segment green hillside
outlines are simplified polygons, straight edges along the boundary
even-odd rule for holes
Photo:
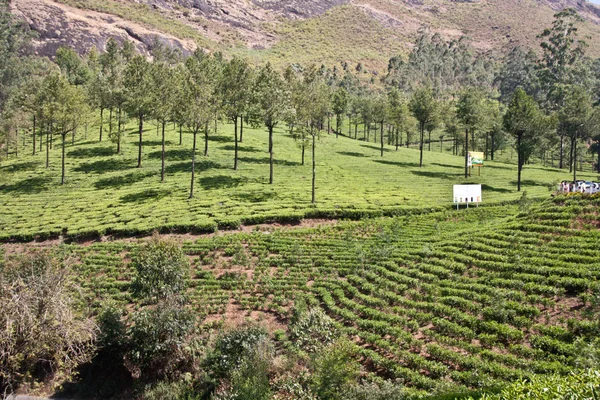
[[[592,338],[599,330],[592,293],[598,293],[600,270],[598,199],[576,195],[535,202],[457,211],[449,210],[417,216],[383,218],[298,229],[275,229],[267,227],[250,232],[180,240],[191,263],[191,280],[187,294],[206,331],[219,330],[252,321],[275,335],[279,352],[289,349],[288,337],[294,306],[300,299],[310,305],[321,305],[340,331],[352,339],[364,379],[382,376],[400,383],[406,396],[501,387],[532,374],[569,374],[586,356],[576,344],[576,337]],[[75,257],[73,277],[82,286],[85,303],[96,309],[111,299],[124,306],[134,302],[130,290],[130,278],[136,274],[129,262],[145,239],[48,247]],[[20,245],[3,245],[8,254],[29,249]],[[282,370],[274,367],[274,376]]]
[[[116,155],[116,145],[109,142],[98,143],[96,129],[89,128],[87,138],[66,147],[66,185],[60,186],[61,148],[57,137],[50,155],[50,168],[45,169],[45,150],[32,157],[30,145],[21,148],[19,158],[14,156],[0,165],[0,200],[4,214],[0,222],[0,237],[4,240],[12,239],[27,240],[60,236],[97,236],[105,234],[128,234],[149,233],[156,229],[166,232],[210,232],[218,228],[233,228],[265,222],[294,222],[304,218],[358,218],[364,215],[396,215],[411,210],[452,206],[452,185],[466,182],[483,184],[483,199],[485,204],[516,200],[522,195],[516,192],[516,165],[510,164],[510,149],[502,157],[506,162],[488,162],[478,177],[476,169],[468,180],[464,180],[464,158],[452,155],[449,147],[440,152],[439,142],[432,143],[432,151],[425,153],[423,169],[418,167],[419,149],[386,147],[382,158],[377,144],[324,134],[317,144],[317,205],[310,204],[311,176],[310,148],[306,150],[306,165],[301,165],[301,149],[295,141],[280,129],[275,137],[275,184],[268,185],[268,136],[264,130],[245,129],[243,142],[240,146],[240,166],[238,171],[233,171],[233,126],[219,124],[218,133],[209,137],[209,157],[203,157],[203,137],[199,135],[195,198],[188,199],[191,171],[191,135],[184,132],[183,145],[179,145],[179,131],[170,126],[167,133],[166,180],[160,183],[160,141],[150,123],[145,133],[143,168],[136,168],[138,136],[130,129],[122,155]],[[531,198],[549,197],[552,185],[569,177],[567,172],[532,164],[526,166],[523,174],[524,188]],[[596,174],[581,173],[581,178],[594,179]]]

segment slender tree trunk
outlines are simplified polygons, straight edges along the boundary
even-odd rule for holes
[[[110,107],[109,112],[109,139],[113,138],[112,137],[113,127],[113,109],[114,108]]]
[[[314,128],[311,129],[312,139],[312,195],[311,202],[314,204],[316,201],[316,167],[315,148],[315,142],[316,142],[315,138],[316,136],[313,131]]]
[[[428,130],[428,151],[431,151],[431,132],[432,131]]]
[[[440,153],[443,153],[443,140],[444,139],[440,138]]]
[[[208,120],[205,124],[204,135],[205,133],[205,144],[204,153],[204,157],[208,157],[208,153],[209,145],[208,141],[209,135],[209,123]]]
[[[597,170],[599,174],[600,172],[600,148],[598,151],[597,167]]]
[[[363,139],[364,141],[368,141],[367,130],[367,123],[364,123],[363,130]]]
[[[521,189],[521,175],[523,163],[523,159],[522,155],[521,144],[522,133],[518,133],[517,138],[517,143],[518,163],[518,181],[517,179],[518,186],[518,190],[520,193]]]
[[[495,132],[491,134],[491,160],[494,161],[495,143]]]
[[[397,127],[395,127],[395,143],[396,151],[398,151],[399,147],[399,139],[400,141],[399,134],[399,128]]]
[[[329,135],[331,130],[330,128],[331,128],[330,120],[330,116],[328,113],[327,118],[327,131]],[[336,136],[337,138],[337,133]]]
[[[64,185],[65,181],[65,149],[66,143],[65,145],[66,139],[66,133],[64,133],[60,136],[62,136],[62,158],[61,167],[62,171],[61,176],[61,185]]]
[[[349,114],[348,117],[348,138],[351,138],[351,126],[352,128],[351,118]]]
[[[423,165],[423,157],[424,139],[424,123],[421,123],[420,126],[420,167],[424,166]]]
[[[359,122],[355,121],[354,126],[355,130],[354,128],[354,139],[357,140],[358,128],[358,123]]]
[[[182,126],[180,123],[179,128],[179,145],[182,145]]]
[[[563,162],[564,156],[564,135],[561,134],[560,136],[560,140],[559,159],[559,169],[563,169],[564,165],[564,160]]]
[[[486,133],[485,142],[485,157],[486,161],[488,159],[489,147],[489,133],[490,132]]]
[[[273,126],[269,125],[268,129],[269,133],[269,150],[270,164],[270,168],[269,183],[273,185]]]
[[[103,113],[104,109],[102,106],[100,109],[100,128],[99,141],[102,142],[103,130]]]
[[[165,174],[165,130],[166,122],[164,119],[162,122],[162,136],[161,163],[161,182],[164,182]]]
[[[32,134],[33,142],[33,155],[37,154],[36,153],[36,117],[34,113],[33,120],[33,136]]]
[[[88,126],[87,122],[85,125],[84,138],[86,140],[87,140]]]
[[[339,132],[340,118],[342,118],[338,115],[337,117],[336,115],[336,138],[340,137],[339,136]]]
[[[160,124],[159,120],[157,120],[156,129],[157,137],[160,136],[160,128],[161,124]]]
[[[137,168],[141,168],[142,166],[142,154],[143,134],[143,122],[144,118],[143,114],[139,114],[139,135],[138,156],[138,163]]]
[[[39,147],[39,152],[42,152],[43,150],[43,146],[44,128],[44,122],[42,118],[40,129]]]
[[[571,139],[571,143],[569,157],[569,172],[571,173],[573,170],[573,153],[574,143],[574,139]]]
[[[469,153],[468,148],[469,136],[469,132],[467,128],[465,131],[465,179],[468,178],[468,155]]]
[[[52,123],[50,123],[49,128],[48,132],[47,130],[46,141],[46,168],[49,168],[49,145],[50,131],[52,128]]]
[[[196,148],[198,128],[194,128],[193,135],[193,139],[192,160],[192,170],[191,177],[190,192],[189,199],[193,198],[194,194],[194,190],[195,170]]]
[[[18,125],[15,129],[15,155],[18,159],[18,155],[19,139],[19,128]]]
[[[384,154],[384,137],[383,139],[384,133],[384,125],[383,121],[381,121],[380,128],[380,135],[381,153],[382,158]]]
[[[238,117],[236,116],[233,118],[234,122],[234,139],[235,137],[234,145],[235,149],[234,150],[234,170],[237,170],[238,166]]]
[[[301,165],[305,165],[305,143],[303,139],[301,149]]]
[[[121,139],[122,119],[122,112],[121,107],[119,107],[118,112],[118,124],[117,143],[117,154],[120,154],[121,152]]]
[[[75,143],[76,127],[74,130],[73,128],[71,140],[71,145],[74,145]]]
[[[243,114],[240,118],[240,131],[239,142],[242,143],[243,141],[243,125],[244,127]]]
[[[575,138],[575,140],[573,142],[573,180],[574,183],[576,181],[577,173],[576,163],[577,159],[577,152],[576,154],[577,145],[576,147],[577,142],[577,138]]]
[[[477,150],[475,148],[475,139],[474,134],[475,130],[473,128],[471,131],[471,143],[472,151],[473,151]]]

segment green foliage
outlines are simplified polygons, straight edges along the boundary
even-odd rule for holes
[[[355,383],[359,375],[360,369],[359,365],[354,358],[356,354],[356,347],[346,339],[341,339],[328,347],[322,350],[313,361],[313,391],[322,399],[344,399],[343,394],[346,387]]]
[[[317,352],[333,343],[339,335],[337,329],[333,320],[319,308],[311,308],[299,313],[290,327],[290,338],[299,349],[311,353]]]
[[[134,255],[132,262],[136,273],[131,286],[132,292],[135,296],[153,301],[167,298],[172,296],[183,295],[186,287],[189,276],[189,262],[178,243],[169,239],[163,239],[158,234],[154,234]]]
[[[600,394],[600,373],[596,370],[587,370],[585,371],[574,371],[566,376],[551,375],[549,376],[535,376],[527,380],[522,380],[504,389],[500,394],[494,395],[485,395],[480,398],[483,400],[521,400],[530,399],[549,400],[562,399],[585,400],[597,399]]]
[[[184,380],[177,382],[160,382],[154,385],[149,385],[144,391],[142,397],[145,400],[200,400],[201,396],[195,393],[189,382]]]
[[[168,378],[172,379],[180,377],[187,373],[194,372],[197,367],[197,360],[200,349],[196,339],[196,314],[186,306],[173,299],[168,299],[162,301],[150,308],[140,310],[131,315],[131,323],[127,331],[129,339],[128,350],[125,356],[125,365],[135,379],[143,378],[146,382]]]
[[[104,306],[97,318],[97,323],[99,330],[98,341],[98,345],[100,348],[107,349],[110,353],[119,355],[124,349],[126,345],[126,326],[122,319],[125,312],[119,306],[112,302],[110,302]]]

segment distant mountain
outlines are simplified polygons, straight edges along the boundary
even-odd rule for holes
[[[59,46],[70,45],[82,53],[94,46],[102,49],[109,37],[133,41],[141,52],[147,52],[157,40],[191,53],[198,46],[209,50],[245,56],[256,62],[268,60],[280,66],[293,62],[333,65],[343,61],[354,63],[360,62],[368,68],[379,70],[384,69],[390,56],[408,51],[418,32],[424,29],[440,33],[448,39],[466,35],[471,36],[474,47],[482,51],[507,51],[517,45],[525,45],[537,48],[536,35],[551,24],[555,12],[566,7],[575,7],[586,20],[580,35],[589,37],[589,55],[600,56],[600,8],[584,0],[55,0],[11,0],[11,7],[14,13],[23,17],[37,34],[36,47],[39,54],[52,55]]]

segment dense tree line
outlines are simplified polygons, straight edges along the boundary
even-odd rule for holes
[[[556,14],[553,25],[540,34],[541,48],[538,54],[531,49],[516,48],[502,59],[490,53],[476,53],[466,37],[447,42],[438,34],[423,33],[406,59],[398,55],[390,59],[387,76],[366,82],[361,64],[353,69],[346,62],[332,68],[292,65],[281,73],[268,64],[255,67],[242,58],[225,59],[221,54],[208,54],[200,50],[187,57],[157,41],[150,59],[136,54],[131,43],[109,40],[103,52],[92,51],[82,57],[70,49],[60,48],[53,63],[27,56],[29,32],[8,13],[5,5],[0,11],[3,38],[0,53],[16,63],[2,67],[0,102],[0,143],[5,157],[19,153],[18,135],[21,130],[32,138],[32,153],[45,151],[47,168],[55,137],[61,138],[63,164],[61,184],[65,182],[64,149],[68,135],[87,134],[91,127],[98,128],[98,141],[109,139],[115,144],[115,153],[121,152],[123,127],[129,121],[138,121],[138,168],[143,164],[143,132],[149,120],[156,122],[158,135],[162,131],[161,181],[165,180],[165,128],[170,122],[179,125],[180,145],[184,134],[193,135],[189,196],[193,198],[198,133],[204,138],[204,156],[209,156],[209,140],[219,120],[233,123],[233,169],[239,169],[238,151],[245,123],[268,131],[269,183],[275,183],[274,149],[277,145],[275,127],[283,127],[298,141],[303,165],[308,146],[312,157],[312,201],[316,201],[315,191],[317,146],[319,135],[325,133],[378,143],[383,157],[386,144],[394,147],[419,145],[420,167],[424,167],[424,150],[432,150],[432,132],[438,132],[440,150],[450,143],[453,154],[465,156],[465,179],[468,175],[468,151],[483,151],[492,161],[497,150],[513,145],[517,153],[518,175],[517,189],[521,188],[521,169],[533,158],[557,160],[559,168],[568,167],[576,180],[577,162],[586,151],[596,152],[600,160],[599,133],[600,61],[585,57],[586,43],[577,37],[577,27],[582,18],[571,8]]]

